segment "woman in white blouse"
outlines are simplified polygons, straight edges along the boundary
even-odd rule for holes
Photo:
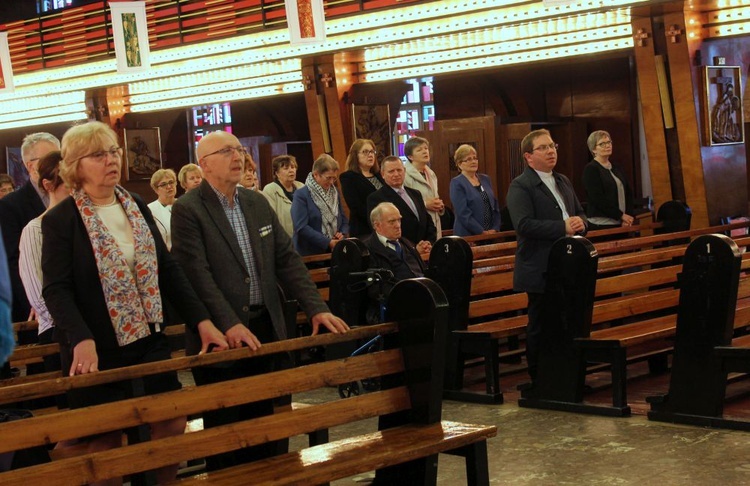
[[[42,239],[41,222],[46,212],[29,222],[22,232],[19,244],[19,271],[26,295],[34,311],[38,325],[39,343],[48,344],[55,342],[53,338],[54,323],[42,297],[42,271],[41,267],[42,249]],[[38,163],[38,170],[39,176],[38,183],[40,190],[49,195],[49,210],[69,195],[69,191],[59,175],[59,166],[61,159],[61,151],[53,151],[44,156]],[[58,353],[44,358],[45,371],[60,371],[60,358]]]
[[[172,204],[174,203],[176,194],[176,177],[175,172],[171,169],[159,169],[152,175],[150,183],[152,188],[156,193],[158,199],[148,205],[156,222],[163,239],[168,249],[171,250],[171,216]]]

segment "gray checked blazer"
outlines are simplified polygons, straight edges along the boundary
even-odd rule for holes
[[[249,274],[236,235],[232,229],[217,195],[205,179],[201,185],[178,199],[173,206],[172,215],[173,253],[183,267],[196,292],[208,309],[215,325],[224,333],[237,323],[249,324],[250,317],[248,283]],[[293,248],[291,240],[264,196],[259,193],[238,187],[240,206],[245,218],[259,274],[264,302],[269,312],[278,339],[286,339],[286,328],[277,284],[281,285],[288,297],[297,299],[303,311],[309,316],[330,311],[319,294],[301,258]],[[186,332],[186,354],[196,354],[200,348],[200,337],[194,332]]]

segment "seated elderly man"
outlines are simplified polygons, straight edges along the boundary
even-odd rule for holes
[[[382,314],[384,302],[394,285],[401,280],[424,276],[426,269],[425,263],[413,243],[402,236],[401,223],[402,218],[399,209],[393,204],[386,201],[377,205],[370,213],[370,220],[374,233],[364,241],[370,252],[369,268],[379,273],[378,282],[367,289],[372,302],[367,311],[367,323],[383,322],[384,318]]]

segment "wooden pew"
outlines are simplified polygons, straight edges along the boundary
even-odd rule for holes
[[[442,363],[444,359],[448,308],[443,294],[433,282],[423,279],[398,283],[388,303],[396,322],[357,329],[342,335],[327,334],[267,344],[254,353],[247,348],[182,358],[60,379],[48,384],[34,383],[0,389],[0,402],[20,396],[27,398],[61,392],[66,389],[248,357],[280,353],[380,335],[384,337],[385,350],[356,357],[309,365],[219,384],[188,388],[172,392],[0,424],[0,453],[130,427],[239,404],[380,376],[383,390],[210,429],[70,458],[0,474],[0,483],[7,485],[86,483],[126,475],[171,464],[372,417],[380,417],[379,431],[347,438],[241,466],[181,480],[186,483],[242,485],[252,478],[252,484],[297,484],[301,481],[318,484],[378,468],[378,479],[390,484],[404,480],[411,484],[435,484],[438,453],[444,452],[466,457],[468,484],[488,484],[486,440],[496,435],[496,427],[441,421]]]
[[[512,271],[489,273],[477,273],[472,282],[471,294],[474,299],[469,305],[469,325],[455,331],[456,338],[463,343],[461,348],[465,353],[484,357],[485,370],[485,392],[482,394],[463,389],[463,383],[460,379],[447,383],[446,398],[487,403],[502,403],[502,395],[499,382],[499,359],[500,341],[512,338],[517,338],[526,332],[527,316],[521,313],[527,306],[526,294],[512,294]],[[632,318],[637,315],[645,315],[677,306],[677,293],[665,294],[633,293],[657,286],[674,285],[680,269],[678,265],[655,269],[647,269],[651,265],[671,262],[685,252],[686,244],[680,246],[613,255],[599,259],[596,292],[597,301],[594,308],[593,325],[598,326],[620,319]],[[620,331],[612,330],[601,331],[602,339],[609,333],[618,333],[623,346],[637,342],[627,339],[628,332],[636,328],[624,328]],[[737,241],[742,245],[750,245],[750,239],[744,238]],[[622,275],[612,271],[630,270],[632,272]],[[645,237],[646,245],[653,242],[653,237]],[[621,292],[631,292],[630,296],[618,297]],[[637,245],[629,244],[629,249],[636,249]],[[593,337],[601,336],[593,332]],[[463,371],[457,371],[460,377]]]
[[[668,341],[676,332],[677,313],[679,308],[679,291],[675,288],[678,276],[682,270],[681,264],[643,272],[644,277],[655,279],[648,284],[672,284],[672,288],[659,288],[652,290],[644,290],[605,302],[595,302],[592,307],[591,323],[596,324],[606,318],[639,316],[635,322],[595,331],[586,328],[572,340],[561,344],[580,363],[606,363],[610,366],[612,377],[612,406],[583,403],[583,375],[587,371],[579,369],[580,389],[569,388],[564,394],[559,388],[554,391],[563,397],[552,398],[553,393],[538,395],[529,392],[526,398],[523,390],[519,405],[524,406],[620,416],[629,415],[630,409],[627,403],[626,383],[627,377],[627,363],[643,359],[655,360],[658,370],[666,371],[666,354],[672,351],[672,343]],[[737,309],[735,326],[747,326],[750,322],[750,305],[745,298],[750,297],[750,279],[746,277],[740,280],[739,291],[740,300],[733,299]],[[740,264],[743,269],[750,269],[750,259],[743,257]],[[623,275],[618,279],[628,279],[631,275]],[[659,311],[656,317],[649,313]]]
[[[674,356],[668,392],[664,395],[647,397],[650,404],[649,419],[705,426],[750,430],[750,422],[723,417],[723,407],[730,372],[750,372],[750,333],[733,339],[736,330],[750,324],[750,299],[745,285],[749,278],[742,276],[742,255],[738,246],[728,237],[721,235],[711,235],[694,240],[685,255],[685,268],[681,277],[680,306],[677,318]]]

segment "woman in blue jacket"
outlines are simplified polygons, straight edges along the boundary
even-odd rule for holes
[[[455,218],[453,230],[455,235],[460,236],[475,235],[499,231],[501,220],[499,205],[488,176],[477,172],[479,165],[476,151],[472,146],[464,144],[456,150],[454,157],[455,162],[461,173],[450,181],[450,198],[454,208]]]
[[[338,162],[328,155],[323,153],[313,164],[312,170],[305,182],[305,186],[295,191],[291,209],[294,230],[293,242],[296,249],[302,256],[330,252],[338,241],[346,237],[349,231],[348,221],[342,209],[340,195],[335,185],[338,175],[339,166]]]

